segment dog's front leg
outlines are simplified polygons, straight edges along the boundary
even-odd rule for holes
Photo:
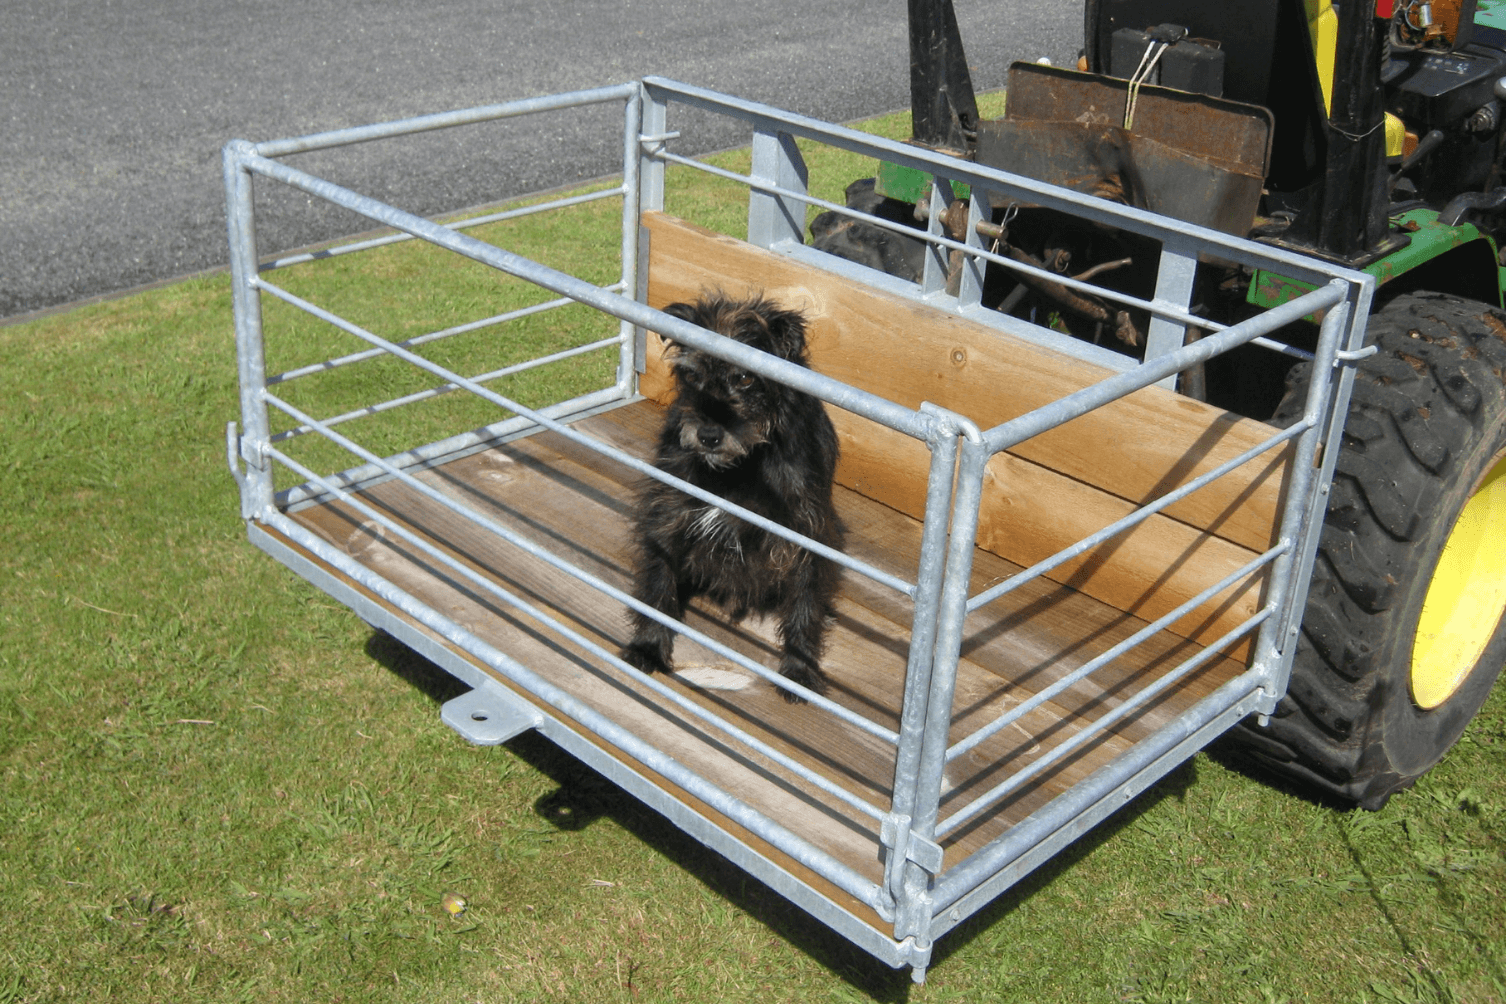
[[[644,556],[636,578],[635,598],[659,611],[677,619],[682,617],[684,605],[688,598],[685,588],[666,559],[661,554],[651,553]],[[646,673],[671,671],[674,631],[638,611],[632,610],[633,638],[620,654],[623,660]]]
[[[780,668],[781,675],[817,693],[825,693],[828,681],[818,666],[823,649],[827,618],[831,612],[829,577],[819,565],[821,560],[808,555],[805,560],[799,562],[789,584],[789,598],[780,624],[780,634],[783,651]],[[781,694],[789,703],[805,703],[805,699],[790,691],[781,690]]]

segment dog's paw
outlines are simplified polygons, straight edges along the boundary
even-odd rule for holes
[[[647,646],[629,645],[619,654],[623,661],[645,673],[652,674],[657,672],[668,673],[672,670],[669,661],[661,656],[658,652]]]
[[[802,662],[785,660],[781,666],[781,676],[817,694],[825,694],[828,685],[825,677],[818,669]],[[789,704],[804,704],[809,703],[804,697],[792,691],[780,688],[780,694]]]

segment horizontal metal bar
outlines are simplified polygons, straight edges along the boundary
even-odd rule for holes
[[[1209,335],[1170,353],[1145,362],[1132,370],[1111,376],[1097,383],[988,430],[985,439],[991,451],[998,452],[1159,381],[1196,363],[1205,361],[1263,334],[1342,301],[1347,291],[1343,280],[1336,279],[1331,283],[1220,332]]]
[[[471,218],[438,224],[452,230],[461,231],[479,226],[614,197],[620,197],[626,192],[622,186],[604,190]],[[380,237],[277,259],[259,265],[258,272],[267,272],[315,260],[320,260],[417,239],[414,235],[401,232]]]
[[[828,880],[878,912],[885,920],[893,917],[887,894],[874,882],[705,779],[671,757],[454,622],[425,606],[381,576],[373,573],[282,514],[272,511],[260,515],[260,520],[452,644],[484,662],[495,671],[530,692],[648,768]]]
[[[1265,607],[1202,651],[1155,681],[1085,728],[1017,772],[971,803],[937,825],[937,840],[942,839],[1040,772],[1107,730],[1140,706],[1219,654],[1223,649],[1251,632],[1271,616],[1272,608]]]
[[[270,455],[296,473],[317,484],[336,497],[489,593],[643,684],[693,716],[764,756],[852,808],[881,822],[886,812],[841,788],[809,768],[685,697],[660,681],[625,662],[612,652],[453,557],[347,492],[333,486],[311,470],[273,449]]]
[[[1001,596],[1071,560],[1118,534],[1133,527],[1265,452],[1300,435],[1313,424],[1303,420],[1219,466],[1068,547],[972,597],[967,603],[967,612],[971,613]]]
[[[1251,340],[1251,344],[1256,345],[1304,361],[1312,361],[1315,357],[1314,353],[1262,336]]]
[[[828,403],[924,441],[928,438],[930,420],[920,413],[806,368],[726,338],[624,296],[606,293],[594,284],[425,220],[278,162],[256,155],[245,141],[233,141],[228,146],[232,158],[241,168],[279,181],[387,225],[393,226],[447,249],[593,307],[636,326],[643,327],[811,395]]]
[[[947,763],[965,754],[990,737],[1146,640],[1154,636],[1203,604],[1290,550],[1290,544],[1283,542],[1150,623],[1099,655],[1040,691],[949,748],[946,755]]]
[[[412,348],[420,345],[489,327],[571,305],[575,301],[564,297],[423,335],[395,343],[405,348]],[[381,357],[387,354],[383,349],[373,348],[324,361],[272,376],[267,379],[267,386],[273,386],[316,373],[326,372],[359,362]],[[623,286],[619,283],[607,288],[620,290]]]
[[[913,596],[915,585],[868,564],[671,475],[625,452],[585,435],[432,362],[414,354],[296,295],[259,278],[252,281],[257,287],[345,331],[382,348],[392,355],[457,385],[473,394],[502,408],[526,416],[546,428],[644,475],[670,485],[766,531],[798,544],[811,551],[908,596]],[[703,333],[703,329],[687,325]]]
[[[639,85],[633,83],[576,91],[399,120],[259,143],[253,149],[262,157],[274,157],[366,142],[374,140],[569,108],[618,101],[627,101],[639,93]]]
[[[868,734],[892,744],[897,742],[897,734],[786,678],[707,636],[643,603],[636,598],[560,557],[507,527],[458,502],[407,472],[387,463],[377,455],[321,423],[289,403],[268,392],[263,395],[265,402],[305,425],[309,425],[334,444],[380,468],[431,500],[510,543],[561,572],[578,580],[742,666],[775,686],[795,693]]]
[[[623,337],[620,335],[478,375],[469,378],[474,382],[483,383],[610,347],[619,346]],[[457,384],[447,384],[368,406],[323,420],[325,425],[331,427],[363,417],[368,417],[421,401],[428,400],[461,390]],[[270,437],[269,442],[274,444],[307,434],[315,430],[302,426],[277,433]]]
[[[1055,186],[1022,176],[958,159],[918,146],[884,138],[658,76],[647,76],[642,82],[652,100],[671,101],[742,119],[766,131],[781,132],[831,145],[867,157],[874,157],[976,187],[1024,197],[1031,203],[1156,238],[1182,243],[1189,238],[1215,249],[1219,257],[1255,267],[1273,269],[1290,278],[1322,285],[1337,275],[1353,286],[1373,284],[1374,278],[1285,250]]]

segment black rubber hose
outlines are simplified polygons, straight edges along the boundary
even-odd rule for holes
[[[1447,226],[1457,226],[1467,212],[1474,211],[1494,211],[1506,206],[1506,187],[1498,187],[1489,192],[1475,192],[1461,193],[1448,202],[1438,217],[1438,223]]]

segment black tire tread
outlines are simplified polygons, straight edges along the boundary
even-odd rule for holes
[[[1487,435],[1499,436],[1500,417],[1506,413],[1506,314],[1481,304],[1439,294],[1413,293],[1399,297],[1370,319],[1370,340],[1380,352],[1360,363],[1287,695],[1265,727],[1250,719],[1229,733],[1239,753],[1263,766],[1344,801],[1375,809],[1415,780],[1387,763],[1378,734],[1381,704],[1406,682],[1396,679],[1395,656],[1382,658],[1388,636],[1413,629],[1396,600],[1410,576],[1432,572],[1417,569],[1417,539],[1435,540],[1438,531],[1429,524],[1450,484],[1467,475],[1461,466]],[[1272,424],[1288,425],[1300,416],[1307,378],[1305,364],[1294,370]]]

